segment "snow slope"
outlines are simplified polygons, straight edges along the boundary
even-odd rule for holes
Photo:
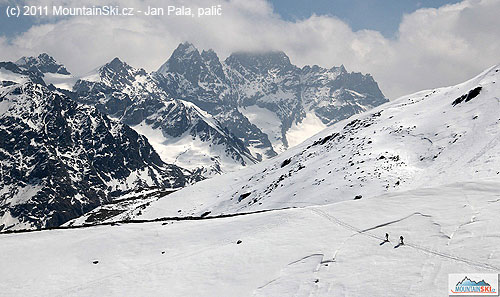
[[[193,136],[188,130],[178,137],[165,136],[162,132],[160,128],[155,129],[144,121],[138,125],[132,126],[135,131],[147,137],[150,142],[160,156],[163,161],[191,170],[204,170],[203,177],[210,177],[221,173],[221,168],[224,168],[224,171],[229,172],[237,170],[241,168],[241,164],[235,162],[226,152],[226,146],[215,142],[207,145],[206,141],[201,140],[201,137],[197,135]],[[243,155],[245,162],[252,162],[250,159]],[[220,130],[217,126],[213,126],[214,130]],[[221,135],[224,135],[222,131]]]
[[[299,145],[272,159],[237,172],[198,183],[159,200],[143,211],[138,218],[151,218],[176,215],[180,208],[185,215],[200,215],[208,211],[214,214],[278,208],[289,206],[325,204],[354,199],[357,195],[366,198],[390,192],[415,189],[425,186],[437,186],[453,182],[473,180],[500,175],[500,84],[495,83],[500,80],[500,66],[495,66],[466,82],[455,86],[423,91],[409,95],[333,125]]]
[[[290,148],[298,145],[314,135],[325,129],[327,127],[314,112],[308,112],[303,120],[299,123],[294,122],[290,128],[286,133],[288,142]]]
[[[210,114],[191,102],[178,99],[183,96],[173,96],[167,91],[169,83],[165,77],[155,74],[149,74],[144,70],[135,68],[116,58],[110,62],[97,69],[81,79],[76,83],[73,89],[79,96],[76,100],[85,104],[95,106],[101,111],[132,127],[140,133],[146,135],[163,160],[184,166],[195,171],[200,176],[207,177],[240,168],[256,161],[242,141],[232,134],[216,119]]]
[[[51,84],[58,88],[66,90],[72,90],[72,89],[74,85],[80,78],[72,75],[68,75],[56,73],[45,73],[43,79],[46,84],[49,85]]]
[[[262,108],[256,105],[252,105],[247,107],[239,108],[239,110],[250,122],[258,127],[261,131],[267,135],[275,152],[280,153],[286,150],[286,148],[283,144],[282,135],[282,125],[281,121],[278,116],[274,113],[265,108]],[[261,154],[265,154],[261,152]]]
[[[497,233],[500,208],[500,179],[462,183],[384,195],[371,199],[353,200],[326,206],[281,210],[235,217],[194,221],[159,222],[96,227],[68,230],[53,230],[15,234],[0,234],[0,262],[5,269],[0,269],[0,293],[7,296],[300,296],[447,296],[448,274],[468,271],[494,273],[500,270],[500,239]],[[397,247],[397,237],[404,235],[406,245]],[[385,232],[390,234],[390,242],[382,244]]]

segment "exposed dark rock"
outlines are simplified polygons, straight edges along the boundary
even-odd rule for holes
[[[287,159],[286,159],[282,162],[281,167],[282,168],[286,166],[291,163],[291,158]]]
[[[452,102],[452,105],[455,106],[463,102],[467,102],[471,100],[479,95],[482,88],[483,87],[479,86],[469,91],[468,94],[465,94],[456,99]]]
[[[251,192],[247,193],[245,193],[240,195],[238,199],[238,202],[240,202],[244,199],[251,195]]]
[[[0,196],[0,211],[8,211],[12,217],[32,228],[37,228],[58,226],[122,195],[133,189],[161,186],[171,188],[184,186],[189,181],[189,172],[173,165],[166,164],[162,161],[146,139],[127,126],[111,120],[93,107],[82,106],[60,93],[51,91],[43,86],[29,82],[22,84],[12,84],[2,91],[4,95],[0,100],[9,102],[9,108],[0,114],[0,158],[2,162],[2,177],[0,185],[3,190]],[[105,219],[115,214],[102,212],[97,219]]]

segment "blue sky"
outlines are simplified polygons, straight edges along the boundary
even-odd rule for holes
[[[54,19],[52,25],[38,26],[35,18],[6,19],[5,4],[23,0],[0,0],[0,61],[15,61],[21,57],[46,52],[65,65],[73,74],[84,74],[116,57],[152,72],[165,62],[180,42],[189,41],[200,49],[214,49],[222,60],[235,51],[283,50],[296,66],[315,65],[326,67],[345,65],[346,70],[372,74],[386,96],[391,99],[420,90],[460,83],[476,75],[485,69],[500,62],[500,0],[262,0],[126,0],[125,4],[138,8],[150,5],[156,7],[171,5],[185,5],[197,7],[220,1],[224,4],[222,16],[204,18],[170,17],[115,17],[73,17]],[[29,4],[63,2],[74,7],[98,3],[115,4],[119,0],[29,0]],[[314,14],[324,17],[310,17]]]
[[[448,4],[460,2],[459,0],[359,0],[271,0],[275,11],[283,18],[287,20],[305,19],[313,14],[322,15],[330,15],[339,18],[351,26],[354,31],[365,29],[369,29],[379,31],[385,36],[390,38],[396,34],[403,15],[405,13],[410,13],[420,8],[429,7],[436,8]]]
[[[291,21],[309,18],[313,14],[334,16],[349,24],[354,31],[365,29],[369,29],[379,31],[386,37],[391,38],[395,36],[404,13],[410,13],[420,8],[427,7],[431,7],[436,8],[446,4],[461,2],[458,0],[422,0],[418,1],[412,0],[270,0],[276,13],[280,15],[283,19]],[[4,14],[6,6],[0,4],[0,34],[8,37],[12,37],[29,29],[33,24],[34,18],[27,17],[13,18],[7,19]],[[10,3],[16,3],[14,0]]]

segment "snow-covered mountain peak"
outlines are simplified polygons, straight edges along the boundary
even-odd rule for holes
[[[282,71],[292,70],[297,67],[292,65],[288,56],[284,52],[280,51],[271,51],[269,52],[239,52],[231,54],[225,61],[227,65],[240,71],[244,69],[251,72],[258,73],[265,73],[269,71],[275,70]]]
[[[228,82],[221,62],[216,53],[212,50],[204,50],[200,53],[192,44],[186,42],[179,45],[166,62],[158,69],[157,73],[164,75],[165,77],[174,76],[174,79],[178,81],[182,88],[191,90],[194,94],[190,94],[193,100],[205,108],[204,104],[208,102],[211,104],[217,102],[231,92],[228,89],[229,82]],[[180,93],[186,93],[184,90]]]
[[[206,59],[211,58],[217,58],[218,60],[218,55],[216,53],[213,49],[204,50],[206,49],[202,50],[201,55],[203,57]]]
[[[73,91],[81,93],[92,92],[93,87],[99,92],[112,92],[112,90],[119,91],[124,93],[131,97],[135,94],[144,90],[148,86],[144,86],[147,82],[149,75],[143,68],[137,69],[116,57],[114,59],[79,78],[73,86]]]
[[[93,106],[80,105],[63,94],[31,81],[16,83],[1,81],[0,86],[0,169],[0,230],[57,226],[94,208],[132,190],[153,187],[166,187],[177,188],[185,185],[192,174],[189,171],[163,162],[145,137],[137,133],[128,126],[111,119],[101,113]]]
[[[190,43],[186,42],[180,44],[173,52],[168,60],[158,69],[157,73],[165,74],[171,72],[181,74],[185,76],[189,81],[193,81],[196,75],[200,70],[203,64],[203,60],[199,51]]]
[[[175,205],[175,209],[194,209],[190,214],[196,215],[209,211],[213,214],[286,207],[291,206],[325,204],[354,199],[364,199],[390,192],[407,190],[500,176],[500,66],[494,66],[467,82],[454,86],[422,91],[408,95],[337,123],[297,146],[272,159],[243,170],[203,182],[174,194],[166,201],[158,201],[158,208],[164,211],[163,216],[169,215],[167,204]],[[160,214],[153,205],[149,214],[153,217]],[[182,200],[190,196],[197,196],[196,201]],[[232,188],[222,188],[230,182]]]
[[[120,60],[117,56],[114,59],[106,64],[99,68],[99,73],[102,81],[113,85],[120,84],[126,84],[132,82],[137,75],[146,76],[147,74],[144,69],[137,69]]]
[[[122,61],[117,57],[114,58],[114,59],[104,65],[102,68],[108,68],[118,72],[119,71],[128,70],[133,68],[126,63]]]
[[[17,65],[11,62],[0,62],[0,81],[2,81],[5,83],[9,82],[22,83],[26,82],[30,80],[30,76],[28,72],[19,68]]]
[[[178,46],[174,52],[176,54],[172,56],[190,55],[194,55],[199,54],[199,52],[197,48],[191,43],[186,41],[178,45]]]
[[[216,77],[224,71],[214,52],[204,51],[205,60],[198,54],[194,55],[202,60],[197,72],[189,68],[194,65],[188,62],[179,66],[185,73],[168,72],[165,76],[159,72],[148,74],[142,69],[135,69],[116,58],[99,69],[95,73],[83,78],[75,84],[73,89],[78,95],[77,100],[82,103],[95,106],[101,111],[111,115],[134,128],[138,132],[147,136],[164,161],[197,171],[197,175],[209,176],[254,163],[255,159],[241,141],[208,112],[187,99],[196,98],[202,99],[203,93],[209,100],[219,100],[217,96],[210,95],[216,92],[220,80]],[[195,54],[189,49],[192,45],[182,43],[169,61],[178,61],[179,52]],[[180,89],[188,85],[196,91]],[[185,78],[189,72],[192,76],[192,82]]]
[[[15,63],[21,68],[32,71],[38,71],[42,73],[54,73],[66,75],[70,74],[65,67],[61,64],[57,63],[55,59],[46,53],[42,53],[35,57],[23,57],[16,61]]]
[[[386,101],[375,82],[353,73],[348,73],[341,67],[329,69],[313,66],[306,71],[293,65],[286,54],[279,51],[255,53],[235,53],[222,62],[213,50],[199,50],[189,43],[182,43],[174,51],[170,57],[157,72],[149,74],[141,69],[136,69],[119,60],[115,59],[77,82],[73,88],[80,102],[97,106],[99,110],[111,115],[132,126],[147,125],[141,132],[157,135],[155,143],[165,143],[164,137],[179,137],[192,128],[189,112],[182,108],[174,108],[173,99],[195,104],[200,110],[209,114],[217,123],[209,126],[208,116],[204,120],[207,124],[204,129],[213,126],[225,133],[218,133],[216,141],[233,148],[226,149],[224,155],[230,154],[230,160],[237,160],[237,164],[245,164],[238,155],[245,156],[250,152],[249,160],[260,160],[269,158],[300,142],[332,123],[380,104]],[[206,156],[215,152],[209,147],[210,154],[204,148],[202,154]],[[178,122],[165,124],[159,122],[174,119]],[[202,137],[204,143],[215,139]],[[161,151],[166,152],[171,151],[162,146]],[[173,156],[162,154],[170,160]],[[162,129],[153,133],[151,129]]]

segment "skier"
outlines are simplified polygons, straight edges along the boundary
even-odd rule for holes
[[[385,241],[388,242],[389,242],[389,235],[387,232],[385,235]]]
[[[400,245],[404,245],[404,241],[402,240],[404,240],[403,236],[400,236]]]

